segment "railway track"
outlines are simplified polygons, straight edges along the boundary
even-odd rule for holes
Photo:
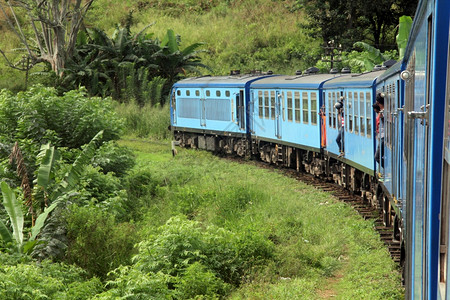
[[[394,239],[393,228],[392,226],[388,227],[384,225],[383,218],[381,211],[371,206],[369,202],[364,200],[362,197],[349,191],[333,182],[327,182],[310,174],[299,172],[293,169],[282,168],[259,161],[252,160],[247,162],[249,162],[262,168],[271,169],[276,168],[288,176],[296,179],[320,190],[331,194],[339,200],[352,206],[352,208],[356,211],[366,220],[372,220],[374,224],[374,229],[378,232],[381,241],[383,241],[390,254],[391,257],[400,269],[401,253],[401,246],[399,241]],[[224,159],[231,160],[240,163],[244,160],[240,158],[232,157],[226,157],[225,155]]]
[[[400,242],[395,240],[392,227],[385,227],[381,211],[371,206],[369,202],[364,200],[361,196],[354,194],[342,187],[334,183],[324,181],[309,174],[302,173],[298,173],[292,170],[285,170],[287,174],[309,185],[313,186],[322,191],[328,192],[334,196],[340,201],[344,202],[352,206],[352,208],[358,212],[365,220],[373,220],[374,224],[374,228],[379,234],[381,241],[383,241],[389,252],[393,261],[400,266],[401,248]]]

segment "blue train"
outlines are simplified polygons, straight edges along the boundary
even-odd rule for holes
[[[315,68],[289,76],[266,74],[240,74],[234,71],[230,76],[213,77],[209,76],[184,79],[174,85],[171,94],[171,126],[175,139],[183,146],[243,156],[255,156],[268,163],[295,168],[335,182],[360,195],[382,212],[384,225],[394,228],[392,240],[402,246],[401,262],[404,267],[404,277],[407,299],[450,299],[450,283],[447,279],[450,271],[450,91],[449,32],[450,0],[421,0],[418,5],[404,59],[391,66],[380,67],[373,71],[355,75],[345,70],[331,74],[318,74]],[[374,107],[382,111],[379,115]]]

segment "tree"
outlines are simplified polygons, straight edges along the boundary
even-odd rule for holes
[[[351,48],[354,42],[359,41],[366,41],[383,51],[395,48],[395,35],[391,34],[398,23],[400,16],[406,15],[410,16],[414,14],[417,4],[417,0],[376,0],[372,1],[360,0],[297,0],[304,9],[309,20],[309,27],[320,29],[314,33],[321,36],[325,44],[330,40],[334,40],[342,45],[347,50]]]
[[[0,2],[0,11],[5,17],[12,30],[18,37],[24,47],[26,63],[21,66],[11,61],[0,48],[0,52],[6,60],[10,67],[25,71],[37,64],[43,62],[50,64],[52,69],[57,75],[62,76],[66,61],[73,55],[78,32],[82,24],[83,19],[91,6],[94,0],[4,0]],[[27,23],[33,34],[33,37],[26,34],[22,22]]]

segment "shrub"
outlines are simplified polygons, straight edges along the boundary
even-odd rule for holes
[[[26,91],[15,95],[5,90],[0,91],[0,124],[1,134],[7,141],[12,142],[23,139],[29,139],[38,144],[43,144],[50,142],[57,147],[79,148],[90,141],[100,130],[104,130],[103,138],[107,141],[119,138],[122,126],[122,122],[112,108],[112,99],[88,98],[84,89],[70,91],[59,97],[54,88],[45,88],[41,86],[35,86]]]
[[[196,299],[204,297],[207,299],[213,299],[219,295],[224,295],[230,290],[230,286],[221,280],[210,270],[199,262],[195,262],[187,267],[182,276],[178,277],[175,286],[177,298],[182,299]]]
[[[116,176],[121,177],[125,175],[135,164],[135,155],[131,150],[126,147],[118,145],[115,141],[110,141],[105,143],[97,150],[96,154],[93,159],[93,166],[99,166],[104,174],[105,173],[113,172]]]
[[[121,265],[126,265],[130,263],[131,256],[133,252],[133,246],[136,241],[135,229],[134,226],[126,223],[118,224],[115,222],[115,218],[99,208],[93,207],[80,207],[73,205],[70,209],[66,216],[68,243],[69,243],[66,258],[67,263],[74,263],[83,268],[91,275],[95,275],[101,278],[106,278],[107,273]]]
[[[171,299],[174,294],[174,291],[169,289],[166,283],[169,276],[161,273],[148,273],[142,272],[134,268],[127,266],[121,266],[110,273],[110,275],[114,278],[106,283],[109,290],[97,295],[92,299],[102,299],[106,300],[115,299],[140,299],[144,300],[149,299]]]
[[[44,261],[38,264],[32,262],[28,263],[20,263],[16,265],[0,265],[0,299],[89,299],[96,294],[102,291],[102,286],[100,280],[96,277],[88,279],[85,272],[79,268],[62,264],[56,264],[48,261]]]
[[[241,233],[235,233],[213,226],[202,228],[200,223],[188,220],[184,217],[173,217],[154,234],[139,244],[139,253],[135,256],[136,266],[144,272],[161,272],[175,277],[184,274],[189,266],[197,262],[204,266],[225,282],[238,286],[245,275],[252,267],[264,265],[265,261],[272,260],[274,248],[272,243],[254,231],[249,231]]]

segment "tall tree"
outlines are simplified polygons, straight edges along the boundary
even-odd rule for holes
[[[400,16],[404,15],[413,16],[417,4],[417,0],[374,0],[370,1],[364,0],[298,0],[308,16],[310,27],[320,29],[314,33],[320,36],[325,43],[332,40],[343,45],[344,49],[350,49],[355,42],[364,40],[382,50],[387,50],[395,46],[395,35],[390,34],[398,23]]]
[[[11,67],[21,70],[27,70],[38,63],[44,62],[50,64],[53,71],[61,77],[67,60],[73,55],[78,32],[82,24],[84,17],[91,6],[94,0],[0,0],[0,10],[10,26],[12,30],[17,36],[24,47],[26,54],[24,58],[28,61],[25,65],[20,66],[12,62],[0,48],[0,52]],[[23,28],[27,26],[31,29],[32,34],[29,36]]]

